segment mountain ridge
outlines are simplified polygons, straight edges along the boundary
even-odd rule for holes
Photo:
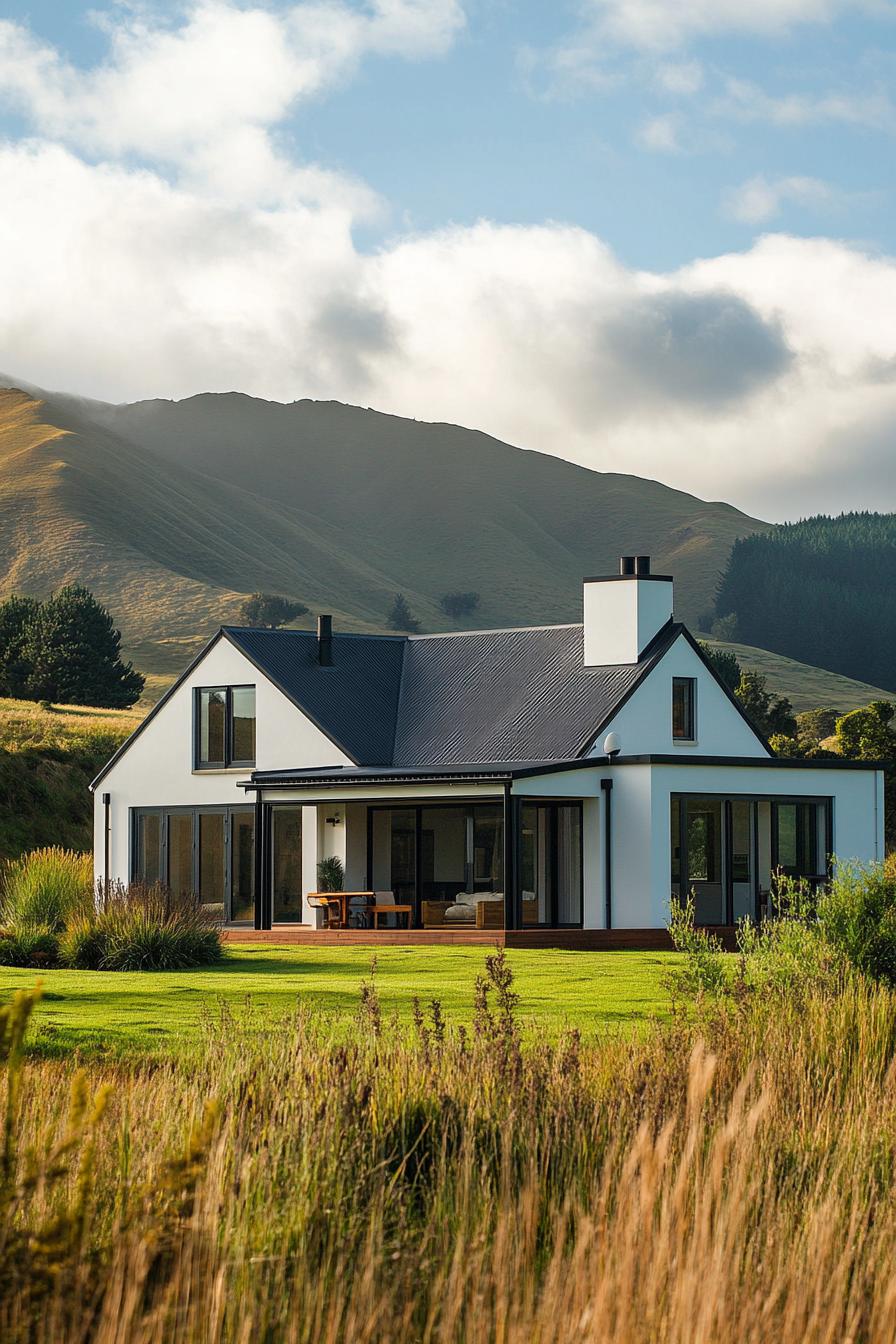
[[[181,401],[153,399],[119,405],[42,391],[20,381],[18,390],[0,388],[0,559],[6,562],[1,590],[43,593],[73,578],[92,587],[114,612],[130,655],[148,670],[171,671],[219,624],[233,622],[244,594],[259,590],[280,592],[332,613],[342,629],[383,629],[394,592],[401,590],[426,631],[458,628],[438,607],[442,592],[478,590],[482,597],[474,618],[460,623],[481,628],[579,619],[581,578],[587,573],[614,571],[619,553],[651,552],[656,568],[676,575],[676,613],[692,625],[712,604],[715,586],[734,539],[771,526],[732,507],[624,473],[601,473],[458,426],[415,420],[335,402],[270,402],[241,393],[201,393]]]

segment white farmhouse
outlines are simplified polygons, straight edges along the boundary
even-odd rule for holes
[[[833,858],[872,861],[883,857],[883,773],[872,764],[778,759],[751,725],[685,628],[674,620],[672,578],[651,573],[648,557],[624,557],[617,575],[584,580],[584,623],[424,636],[333,634],[330,617],[320,616],[317,632],[222,628],[95,779],[95,861],[97,878],[160,880],[219,908],[226,923],[301,938],[482,941],[565,946],[651,945],[661,941],[671,898],[695,892],[698,922],[729,928],[745,916],[761,917],[775,870],[821,883]],[[334,855],[343,861],[347,896],[321,902],[318,862]]]

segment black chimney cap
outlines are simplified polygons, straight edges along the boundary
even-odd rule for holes
[[[640,555],[635,558],[635,571],[636,575],[643,576],[650,574],[650,555]]]
[[[333,666],[333,653],[332,616],[328,614],[322,614],[318,616],[317,628],[318,650],[318,661],[320,666]]]
[[[635,571],[635,565],[636,561],[634,556],[621,556],[619,563],[619,572],[620,576],[627,576],[634,575]]]

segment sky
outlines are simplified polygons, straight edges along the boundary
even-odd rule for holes
[[[233,389],[283,401],[333,398],[425,420],[449,420],[604,471],[633,472],[773,520],[853,508],[896,509],[896,213],[894,207],[896,0],[270,0],[107,3],[0,0],[0,371],[23,382],[115,401]]]

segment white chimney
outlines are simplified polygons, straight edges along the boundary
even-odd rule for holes
[[[597,666],[635,663],[659,631],[673,618],[673,586],[671,577],[651,574],[649,556],[621,557],[619,575],[584,579],[584,662],[586,666]]]

